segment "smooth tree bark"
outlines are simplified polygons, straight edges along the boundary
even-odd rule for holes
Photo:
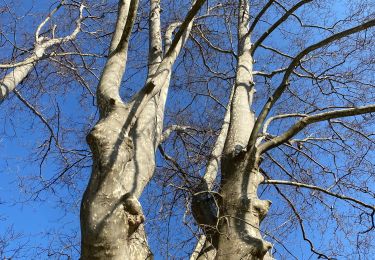
[[[149,259],[154,256],[149,248],[143,224],[145,220],[141,205],[138,200],[154,173],[156,148],[167,137],[162,135],[164,112],[172,68],[192,29],[194,18],[205,1],[196,0],[183,21],[174,22],[167,27],[163,44],[160,21],[160,0],[150,0],[148,74],[143,88],[126,103],[120,96],[121,81],[126,68],[129,43],[139,4],[139,0],[119,0],[117,21],[110,45],[108,57],[97,88],[97,103],[100,115],[99,120],[87,136],[87,140],[93,155],[92,173],[81,203],[81,259]],[[332,35],[304,49],[294,57],[290,57],[290,64],[269,74],[253,70],[254,54],[273,31],[300,8],[313,1],[300,1],[289,9],[252,44],[251,37],[257,24],[275,1],[268,1],[251,23],[251,0],[239,0],[237,12],[237,59],[235,79],[223,124],[201,182],[193,193],[192,208],[193,216],[205,234],[199,240],[192,259],[273,259],[269,252],[273,245],[262,238],[260,225],[271,205],[271,201],[258,199],[258,188],[260,184],[287,185],[318,189],[314,186],[280,180],[265,180],[266,173],[261,170],[262,156],[270,150],[288,141],[310,124],[327,120],[373,112],[374,106],[355,107],[308,115],[294,114],[289,116],[301,118],[280,136],[270,136],[266,131],[273,119],[267,117],[274,105],[289,85],[289,79],[305,56],[316,50],[342,38],[374,26],[374,19]],[[252,109],[255,90],[254,75],[269,77],[283,73],[281,82],[256,118]],[[15,68],[13,75],[14,87],[18,78],[26,77],[32,63],[27,60]],[[61,38],[59,43],[69,40],[79,32],[83,8],[74,33],[67,38]],[[357,203],[356,199],[327,191],[326,194]],[[212,190],[220,170],[221,175],[219,191]],[[34,62],[44,55],[30,57]],[[363,207],[372,208],[367,203],[361,203]],[[290,117],[279,115],[276,119]],[[52,39],[42,52],[51,45]]]
[[[196,1],[182,23],[172,40],[172,34],[177,26],[172,25],[166,34],[164,55],[162,47],[160,24],[160,4],[158,0],[150,0],[149,33],[150,37],[148,77],[144,87],[127,103],[123,102],[119,94],[119,90],[126,63],[130,35],[132,27],[136,18],[138,0],[120,0],[119,5],[116,29],[112,39],[109,57],[103,71],[97,91],[98,106],[100,111],[100,119],[88,135],[87,140],[93,153],[93,167],[90,180],[82,200],[81,213],[82,259],[147,259],[152,258],[152,254],[148,248],[142,225],[145,219],[138,199],[152,176],[155,166],[155,151],[160,141],[165,102],[167,94],[172,66],[188,37],[193,23],[194,16],[198,12],[204,1]]]
[[[79,10],[79,17],[76,21],[76,27],[71,34],[64,37],[56,38],[54,36],[55,31],[53,34],[53,38],[49,38],[41,35],[41,31],[55,13],[64,5],[64,1],[61,1],[59,5],[54,9],[51,12],[47,17],[37,28],[35,35],[35,43],[30,56],[23,61],[10,64],[0,64],[0,69],[11,69],[11,71],[3,77],[0,81],[0,102],[3,102],[8,95],[13,92],[16,88],[29,74],[37,63],[43,59],[56,55],[56,53],[48,53],[47,50],[55,46],[58,46],[67,42],[74,40],[77,36],[81,29],[83,18],[83,11],[85,6],[81,3]]]
[[[333,190],[339,180],[327,189],[315,183],[297,179],[272,157],[271,152],[286,146],[301,152],[303,144],[323,137],[309,137],[295,139],[312,125],[324,122],[333,123],[338,119],[374,113],[375,105],[347,103],[330,106],[327,100],[322,109],[311,104],[301,112],[290,103],[290,114],[272,114],[277,108],[277,103],[288,90],[293,94],[293,77],[316,81],[325,80],[333,75],[316,75],[304,66],[306,61],[314,58],[314,53],[333,44],[375,26],[375,20],[366,18],[348,28],[340,30],[304,24],[298,15],[301,8],[312,4],[313,0],[300,0],[288,9],[279,1],[267,0],[255,15],[252,0],[238,0],[207,7],[206,13],[197,17],[206,0],[194,0],[183,21],[174,21],[166,27],[161,26],[161,0],[149,0],[149,45],[147,73],[143,87],[128,101],[124,101],[120,94],[123,76],[126,71],[130,41],[134,25],[137,20],[139,0],[118,0],[117,20],[108,49],[108,55],[103,68],[96,91],[96,103],[99,113],[99,119],[85,138],[92,152],[92,169],[90,179],[82,198],[80,215],[81,233],[81,260],[110,259],[153,259],[153,253],[149,247],[144,225],[145,217],[139,198],[152,178],[156,167],[156,152],[159,147],[162,156],[172,161],[178,172],[185,174],[186,186],[176,187],[191,196],[190,209],[195,222],[199,227],[201,234],[190,260],[231,260],[248,259],[252,260],[273,259],[271,252],[273,245],[264,238],[261,225],[271,206],[271,201],[261,199],[258,195],[260,185],[270,185],[286,202],[295,216],[302,233],[302,238],[309,243],[311,251],[321,258],[331,259],[316,249],[308,238],[298,208],[279,186],[311,190],[349,203],[362,210],[363,216],[371,217],[373,230],[374,206],[352,195]],[[201,55],[205,66],[214,76],[232,86],[221,128],[203,171],[192,169],[193,174],[189,176],[173,157],[167,155],[160,145],[175,131],[186,131],[193,128],[186,125],[173,125],[163,131],[166,102],[172,76],[172,69],[189,38],[190,34],[194,35],[193,40],[201,49],[196,54],[192,48],[189,53]],[[36,29],[34,47],[27,59],[17,63],[0,65],[0,69],[12,69],[0,82],[0,102],[14,91],[24,104],[30,108],[48,128],[57,145],[59,138],[45,118],[15,90],[40,60],[56,55],[48,49],[75,39],[82,28],[84,6],[80,5],[80,12],[75,29],[70,35],[60,38],[46,38],[41,31],[53,14],[63,6],[63,0]],[[292,18],[299,22],[301,26],[321,29],[328,33],[314,43],[296,47],[297,54],[288,54],[267,45],[267,41],[285,22]],[[214,17],[226,17],[225,8],[229,8],[230,16],[235,15],[237,22],[227,22],[229,32],[236,25],[237,33],[228,32],[230,46],[218,46],[211,42],[209,25]],[[208,66],[210,56],[205,60],[203,46],[217,53],[234,55],[234,77],[217,73]],[[264,71],[254,71],[256,53],[261,49],[274,53],[283,60],[279,67]],[[265,156],[287,173],[286,179],[276,179],[263,168]],[[269,12],[282,15],[264,26],[268,28],[263,31],[254,33]],[[255,77],[273,78],[276,74],[279,78],[269,83],[269,89],[260,89]],[[278,128],[277,134],[271,134],[273,123],[286,120],[286,128]],[[263,107],[255,103],[256,87],[262,93]],[[193,28],[194,20],[203,21],[207,18],[210,22],[202,22]],[[197,157],[201,159],[206,150],[204,146]],[[209,10],[221,10],[210,17]],[[351,131],[369,138],[352,127]],[[324,72],[343,64],[334,64]],[[205,44],[198,45],[200,36]],[[363,48],[359,39],[355,44]],[[188,180],[193,175],[195,181]]]
[[[275,1],[268,1],[250,25],[250,11],[251,1],[245,0],[239,0],[238,11],[238,55],[233,97],[230,99],[229,114],[225,116],[224,122],[202,180],[192,199],[192,211],[195,219],[200,226],[204,233],[198,241],[191,259],[273,259],[269,252],[273,245],[264,240],[260,231],[260,224],[265,217],[271,205],[271,201],[259,199],[257,193],[260,184],[276,184],[294,186],[313,189],[341,199],[354,202],[361,206],[374,211],[374,207],[354,198],[334,193],[316,186],[301,183],[279,180],[265,180],[266,174],[261,168],[262,156],[268,151],[278,146],[288,142],[308,125],[341,117],[355,116],[375,111],[375,105],[334,110],[318,114],[288,114],[272,117],[267,120],[267,116],[274,105],[289,85],[289,78],[304,57],[313,51],[352,34],[365,30],[375,25],[375,20],[370,20],[346,30],[332,35],[306,48],[294,57],[289,56],[291,63],[285,68],[276,70],[270,74],[259,72],[253,70],[253,56],[256,50],[273,31],[298,9],[311,1],[300,1],[290,9],[267,30],[252,44],[250,40],[252,32],[262,16]],[[252,110],[255,87],[253,77],[259,75],[270,77],[281,73],[285,73],[279,86],[269,98],[256,119]],[[273,120],[289,117],[301,118],[281,135],[270,137],[266,130]],[[219,170],[216,164],[212,165],[212,158],[217,164],[217,157],[221,160],[221,177],[220,188],[217,193],[212,190],[212,182],[216,177],[215,171]],[[312,251],[321,257],[329,259],[312,247]],[[301,223],[304,239],[309,241],[306,237]],[[218,148],[223,155],[217,155]],[[224,135],[225,145],[222,140]],[[226,124],[229,118],[229,126]]]
[[[254,155],[254,151],[247,151],[247,145],[254,123],[254,115],[250,109],[252,104],[254,89],[253,77],[252,73],[253,69],[253,61],[251,53],[251,43],[248,35],[250,18],[249,11],[249,3],[247,0],[239,1],[238,20],[238,60],[235,83],[235,89],[231,107],[230,123],[225,145],[223,157],[221,165],[222,173],[220,188],[221,200],[219,222],[218,226],[219,232],[218,250],[216,256],[217,259],[261,259],[271,247],[270,243],[263,240],[260,231],[260,223],[266,215],[270,205],[270,201],[263,201],[259,199],[257,195],[258,185],[263,181],[263,177],[259,171],[259,158]],[[251,154],[251,156],[246,156],[246,154]]]

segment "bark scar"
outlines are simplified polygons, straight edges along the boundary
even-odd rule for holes
[[[129,227],[130,231],[129,234],[132,234],[138,227],[141,224],[145,221],[145,219],[140,202],[138,200],[134,195],[130,193],[126,193],[123,197],[123,203],[124,209],[127,214]]]

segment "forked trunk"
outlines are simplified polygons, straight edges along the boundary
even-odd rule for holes
[[[87,140],[93,153],[93,168],[91,178],[87,189],[82,200],[81,215],[82,249],[81,259],[85,260],[106,259],[148,259],[152,256],[148,248],[147,244],[141,243],[144,239],[144,230],[137,227],[144,221],[144,217],[141,206],[137,198],[131,191],[133,180],[132,175],[125,170],[128,163],[133,157],[133,143],[131,139],[127,137],[122,133],[123,121],[127,114],[127,110],[125,106],[118,106],[105,118],[100,120],[88,135]]]

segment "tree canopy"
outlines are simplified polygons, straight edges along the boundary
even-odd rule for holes
[[[0,2],[0,119],[3,126],[0,131],[0,257],[6,259],[79,259],[103,259],[106,246],[110,259],[144,259],[153,255],[155,259],[308,259],[370,259],[374,251],[375,90],[375,5],[372,1],[280,0],[196,1],[120,0],[4,1]]]

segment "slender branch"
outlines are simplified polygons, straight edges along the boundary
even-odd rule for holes
[[[263,134],[266,134],[269,126],[272,121],[285,118],[292,117],[305,117],[308,115],[304,114],[300,114],[295,113],[291,114],[284,114],[278,115],[271,117],[264,123],[263,130]]]
[[[258,46],[267,50],[269,50],[284,57],[291,59],[295,58],[294,57],[281,51],[269,46],[263,45],[265,44],[261,44]]]
[[[363,202],[354,198],[342,195],[337,193],[331,192],[325,189],[318,186],[311,185],[297,182],[286,181],[282,180],[266,180],[262,183],[267,184],[278,184],[292,186],[316,190],[324,193],[337,198],[354,202],[362,206],[370,209],[374,211],[375,210],[375,206],[370,205]]]
[[[38,27],[35,35],[36,39],[35,46],[30,57],[23,61],[13,64],[8,64],[0,65],[0,68],[14,68],[13,70],[0,80],[0,102],[2,102],[10,93],[14,91],[18,84],[20,84],[28,75],[34,66],[34,64],[44,58],[52,56],[54,54],[45,54],[46,50],[51,47],[55,45],[61,44],[75,39],[80,31],[83,18],[83,10],[85,6],[81,4],[79,11],[79,17],[76,21],[76,27],[74,31],[69,35],[64,37],[58,38],[49,39],[44,37],[39,37],[40,31],[45,23],[49,20],[52,15],[61,7],[64,1],[62,1],[60,5],[54,9],[42,23]]]
[[[263,15],[269,8],[272,4],[273,4],[274,0],[269,0],[264,6],[262,9],[254,19],[254,20],[249,29],[249,33],[248,31],[247,36],[249,36],[253,31],[255,27],[260,20],[260,19]]]
[[[253,71],[253,75],[262,76],[267,78],[271,78],[277,74],[279,74],[285,72],[287,68],[280,68],[268,73],[267,72],[259,71]]]
[[[275,183],[274,186],[277,192],[286,200],[288,204],[291,208],[299,223],[300,228],[302,233],[303,239],[309,243],[310,249],[311,251],[319,256],[319,258],[332,259],[330,258],[324,254],[316,250],[311,240],[307,237],[302,217],[301,217],[296,208],[291,201],[280,189]]]
[[[287,141],[298,133],[307,126],[313,123],[341,117],[346,117],[358,115],[375,112],[375,105],[369,105],[367,106],[337,110],[331,111],[314,115],[306,116],[298,121],[285,132],[283,134],[268,141],[259,146],[259,153],[263,153]]]
[[[259,39],[254,43],[251,50],[252,54],[253,55],[258,46],[274,31],[277,27],[287,20],[289,16],[290,16],[298,9],[304,5],[308,3],[314,1],[312,0],[304,0],[299,2],[290,9],[280,18],[265,32],[261,35]]]
[[[159,145],[158,148],[161,154],[167,161],[171,162],[177,171],[177,172],[181,173],[181,175],[185,182],[191,187],[192,187],[192,183],[189,181],[188,176],[189,176],[188,172],[186,172],[174,158],[170,156],[166,153],[161,145]]]
[[[270,111],[273,106],[283,93],[289,84],[289,77],[293,72],[295,68],[299,65],[302,58],[313,51],[318,49],[340,39],[350,35],[367,29],[375,26],[375,19],[374,19],[367,22],[333,35],[318,42],[318,43],[311,45],[299,53],[292,61],[288,67],[281,82],[279,86],[269,98],[264,106],[261,111],[259,116],[256,121],[248,143],[248,148],[255,144],[258,133],[263,123]]]
[[[172,125],[166,129],[162,134],[160,138],[160,144],[164,142],[165,142],[165,140],[169,138],[169,137],[174,131],[179,132],[183,132],[187,130],[196,130],[196,129],[190,126]]]
[[[52,10],[45,19],[45,20],[42,21],[37,28],[36,32],[35,33],[35,40],[37,43],[41,42],[42,38],[40,38],[40,32],[41,30],[44,26],[51,18],[64,4],[65,0],[62,0],[57,6],[57,7]]]
[[[209,47],[219,52],[227,54],[231,54],[236,57],[237,57],[233,50],[229,50],[223,49],[219,47],[214,45],[204,34],[200,28],[198,26],[197,30],[199,33],[198,35],[206,42]]]
[[[47,40],[43,39],[44,41],[45,42],[41,43],[41,47],[44,49],[46,49],[57,44],[61,44],[67,42],[68,42],[76,38],[78,34],[81,30],[82,24],[83,19],[84,19],[83,15],[83,11],[85,7],[83,4],[81,4],[79,10],[79,16],[77,20],[76,21],[76,26],[72,33],[69,35],[64,37],[49,39]]]

